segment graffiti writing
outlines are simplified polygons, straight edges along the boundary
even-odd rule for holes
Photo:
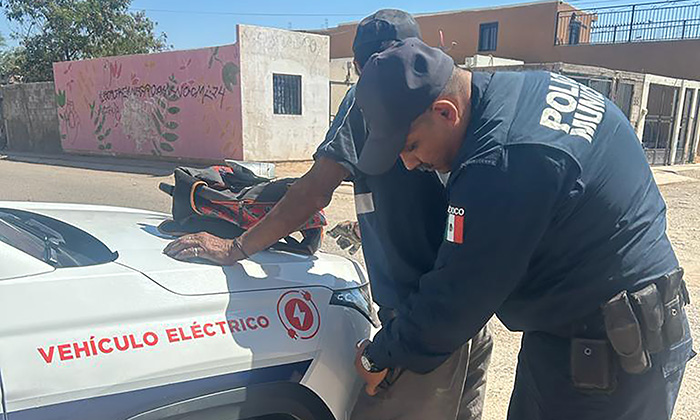
[[[106,61],[103,66],[107,70],[109,71],[109,81],[108,86],[111,86],[114,80],[121,78],[122,68],[122,63],[118,63],[114,62]]]
[[[107,90],[100,91],[98,95],[100,102],[104,103],[110,101],[122,100],[135,97],[143,99],[144,98],[162,97],[171,98],[190,98],[195,99],[200,98],[202,105],[207,101],[212,101],[220,99],[222,104],[226,93],[226,88],[222,85],[198,84],[200,85],[188,84],[183,84],[177,87],[168,83],[158,85],[154,84],[145,84],[137,86],[128,86]]]
[[[160,157],[219,159],[223,156],[241,158],[242,146],[240,53],[238,45],[225,45],[220,47],[121,57],[110,57],[93,60],[57,63],[54,71],[56,96],[62,142],[66,150],[94,152],[102,154],[149,155]]]
[[[113,117],[117,123],[121,120],[121,110],[119,106],[115,104],[106,104],[102,107],[102,111],[105,115]]]
[[[56,103],[58,108],[59,128],[62,123],[63,127],[61,131],[61,139],[63,140],[67,139],[69,132],[79,127],[80,125],[80,119],[76,110],[74,102],[70,100],[67,100],[66,91],[59,89],[56,93]]]

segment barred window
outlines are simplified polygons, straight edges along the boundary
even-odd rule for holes
[[[301,75],[273,74],[273,100],[274,114],[289,115],[302,115]]]

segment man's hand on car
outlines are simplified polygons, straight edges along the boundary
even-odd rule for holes
[[[223,239],[205,232],[202,232],[183,236],[172,242],[162,251],[167,255],[178,260],[185,261],[191,261],[195,259],[205,259],[220,265],[230,265],[238,261],[246,258],[239,248],[233,243],[233,240]]]

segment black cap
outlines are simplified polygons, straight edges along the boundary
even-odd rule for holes
[[[378,43],[395,40],[399,41],[414,37],[421,38],[421,34],[418,24],[412,16],[408,13],[400,10],[392,9],[382,9],[365,18],[359,23],[353,43],[353,51],[356,55],[363,50],[363,46],[372,46],[374,49]]]
[[[452,74],[454,67],[454,60],[439,49],[430,47],[417,38],[410,38],[372,56],[363,69],[362,73],[356,88],[356,100],[363,113],[369,132],[358,162],[357,167],[366,174],[375,175],[388,171],[394,164],[405,144],[412,122],[429,108],[446,86]]]

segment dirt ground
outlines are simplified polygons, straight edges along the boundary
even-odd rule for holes
[[[686,279],[691,295],[692,304],[687,308],[696,350],[700,341],[700,278],[700,215],[700,168],[679,171],[680,175],[693,178],[694,182],[690,181],[665,185],[659,187],[667,202],[668,212],[668,232],[678,257],[686,271]],[[700,407],[700,358],[696,357],[688,365],[673,420],[692,420],[700,418]]]
[[[659,187],[667,202],[669,227],[668,231],[682,265],[686,271],[686,276],[693,302],[700,302],[700,222],[700,166],[693,166],[675,169],[670,173],[665,170],[657,170],[659,184],[669,182]],[[515,373],[515,369],[520,340],[520,334],[508,331],[495,317],[489,324],[494,337],[495,346],[492,363],[488,375],[487,392],[483,420],[502,420],[506,418],[507,409]],[[689,362],[674,415],[674,420],[696,420],[700,411],[700,401],[697,397],[700,393],[700,357]],[[338,221],[355,219],[352,191],[351,186],[343,186],[336,193],[332,202],[326,211],[331,227]],[[700,313],[697,305],[691,305],[688,310],[693,336],[700,341]],[[326,239],[324,251],[346,255],[331,239]],[[295,164],[290,173],[305,167],[301,164]],[[278,170],[278,175],[288,172],[284,166]],[[352,257],[363,262],[361,252]]]

